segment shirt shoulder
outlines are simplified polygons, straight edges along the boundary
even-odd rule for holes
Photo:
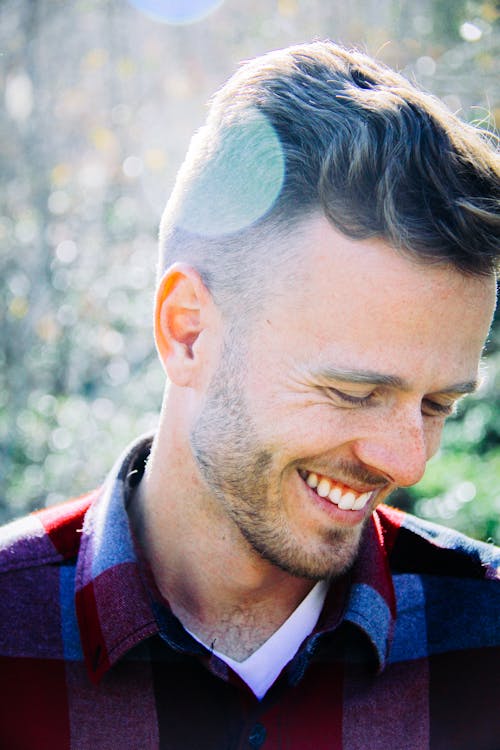
[[[445,654],[454,654],[454,659],[466,659],[466,654],[497,653],[500,646],[500,550],[495,545],[483,543],[449,528],[429,522],[387,506],[381,506],[377,511],[393,578],[397,616],[393,641],[389,661],[394,662],[426,658],[443,659]]]
[[[84,516],[94,496],[90,494],[57,506],[51,507],[12,522],[0,529],[0,661],[3,669],[24,669],[23,665],[33,665],[41,660],[58,663],[70,656],[79,659],[81,652],[74,608],[74,593],[76,562]]]
[[[410,514],[382,504],[376,511],[378,517],[392,572],[471,579],[479,579],[500,582],[500,548],[493,544],[481,542],[450,528],[424,520]]]
[[[0,575],[13,571],[59,563],[72,559],[77,555],[80,542],[80,534],[85,514],[97,493],[93,492],[61,504],[41,510],[7,524],[0,528]]]

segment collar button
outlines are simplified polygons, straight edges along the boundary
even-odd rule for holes
[[[256,723],[252,729],[249,735],[249,743],[252,750],[259,750],[262,746],[266,738],[267,733],[265,728],[261,723]]]

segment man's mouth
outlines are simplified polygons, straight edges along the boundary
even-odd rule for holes
[[[373,496],[376,490],[361,492],[357,491],[351,487],[345,485],[323,475],[305,470],[300,470],[299,474],[309,487],[321,497],[328,500],[343,510],[362,510],[367,504]]]

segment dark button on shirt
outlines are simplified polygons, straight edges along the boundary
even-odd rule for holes
[[[259,750],[262,746],[265,740],[266,736],[266,730],[264,726],[260,723],[256,723],[252,729],[249,735],[249,742],[252,750]]]

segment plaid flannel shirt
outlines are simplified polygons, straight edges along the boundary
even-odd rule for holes
[[[9,524],[0,533],[0,747],[6,750],[228,750],[233,749],[300,750],[500,750],[500,593],[497,549],[386,506],[377,508],[366,531],[359,557],[351,573],[331,586],[318,624],[260,702],[230,668],[193,639],[159,598],[137,556],[125,508],[131,484],[139,479],[149,444],[142,440],[120,460],[100,491]]]

